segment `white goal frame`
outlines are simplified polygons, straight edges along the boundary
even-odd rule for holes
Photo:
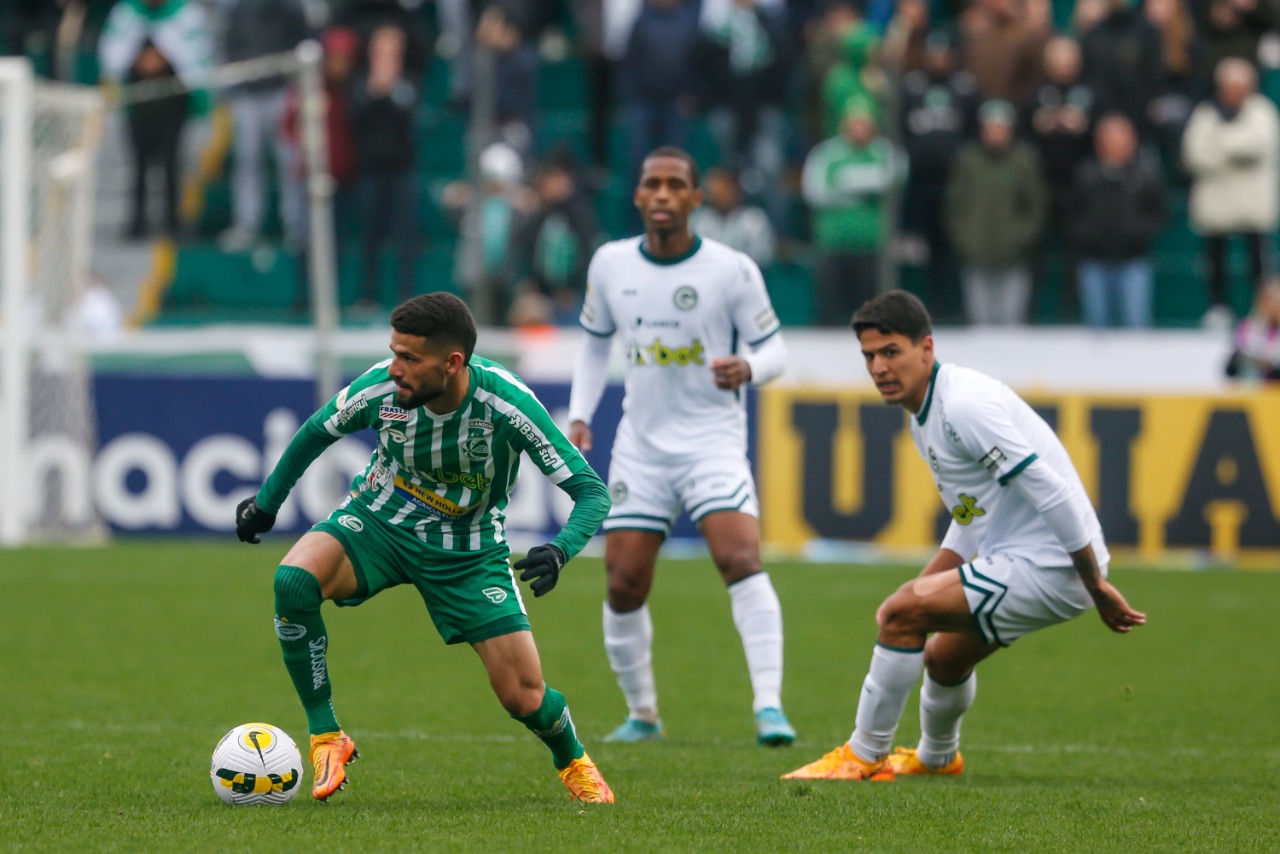
[[[38,83],[29,59],[0,57],[0,270],[0,547],[23,545],[32,539],[45,496],[45,476],[59,471],[60,505],[75,524],[64,530],[55,525],[44,532],[44,537],[83,539],[101,534],[92,509],[88,473],[92,461],[94,420],[82,341],[66,324],[66,303],[56,307],[56,316],[46,317],[42,307],[50,296],[72,299],[88,277],[91,250],[94,161],[100,137],[104,98],[95,87]],[[72,434],[48,436],[40,443],[32,422],[36,402],[32,395],[35,366],[52,356],[72,373],[64,377],[85,390]],[[83,117],[85,125],[78,145],[42,158],[36,149],[40,111],[47,108],[53,113]],[[34,227],[33,217],[42,207],[65,212],[67,232],[55,234]],[[66,290],[35,293],[35,284],[49,285],[44,271],[55,257],[61,261]],[[41,200],[32,198],[38,187],[46,194]],[[47,321],[57,324],[42,333]]]

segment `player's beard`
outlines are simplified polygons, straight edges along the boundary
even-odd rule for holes
[[[424,381],[412,389],[402,387],[398,388],[396,398],[399,407],[406,410],[411,410],[425,405],[443,395],[445,391],[445,387],[443,383],[433,387],[429,381]]]

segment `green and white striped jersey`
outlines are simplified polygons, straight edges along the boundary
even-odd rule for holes
[[[521,380],[498,363],[473,355],[469,363],[470,389],[460,406],[451,414],[437,415],[424,406],[407,411],[396,404],[397,386],[387,373],[391,359],[375,364],[306,421],[257,495],[260,508],[274,514],[308,465],[328,446],[342,437],[368,428],[377,431],[378,443],[365,470],[353,480],[351,498],[389,524],[412,529],[426,543],[450,551],[480,551],[505,541],[505,509],[517,479],[522,451],[554,483],[559,484],[590,467],[551,418],[544,406]]]

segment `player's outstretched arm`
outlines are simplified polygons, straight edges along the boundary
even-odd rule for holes
[[[512,566],[521,571],[520,580],[529,582],[536,598],[554,589],[564,564],[577,555],[599,528],[611,506],[607,488],[592,468],[588,467],[558,485],[574,500],[573,508],[564,526],[551,543],[531,549],[527,556]]]

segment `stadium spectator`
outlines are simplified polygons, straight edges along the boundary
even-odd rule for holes
[[[1226,374],[1230,377],[1248,381],[1280,382],[1280,279],[1272,277],[1257,290],[1251,311],[1237,326],[1234,335],[1234,346],[1226,368]]]
[[[744,188],[763,201],[774,222],[785,222],[785,204],[781,182],[785,157],[786,128],[783,110],[788,92],[792,59],[783,17],[774,0],[731,0],[718,20],[708,20],[704,5],[703,32],[699,52],[699,71],[707,97],[708,124],[723,162],[737,171]]]
[[[696,162],[682,149],[661,146],[644,159],[633,199],[644,220],[644,235],[607,243],[596,251],[590,263],[591,282],[580,320],[588,334],[574,366],[569,408],[570,442],[585,451],[593,448],[592,420],[605,389],[613,338],[619,337],[627,355],[623,412],[612,450],[608,482],[614,505],[604,523],[607,596],[603,610],[603,634],[608,660],[628,705],[628,718],[605,739],[618,742],[647,742],[662,739],[652,653],[653,627],[647,603],[661,547],[681,512],[687,512],[699,528],[727,590],[750,676],[757,743],[772,747],[790,745],[797,735],[782,711],[783,628],[780,602],[759,554],[758,502],[747,451],[746,423],[742,407],[746,384],[760,385],[780,375],[787,359],[779,323],[757,266],[740,253],[712,241],[703,241],[690,230],[688,216],[701,203]]]
[[[881,53],[883,61],[887,68],[901,76],[924,67],[924,63],[927,39],[931,32],[930,25],[931,18],[929,4],[924,0],[900,0],[896,5],[893,16],[886,30]]]
[[[1228,240],[1235,235],[1243,238],[1248,250],[1252,290],[1267,272],[1266,243],[1276,228],[1280,205],[1280,117],[1273,102],[1257,92],[1257,76],[1253,66],[1243,58],[1222,59],[1215,71],[1215,95],[1195,108],[1183,137],[1183,161],[1191,176],[1190,217],[1192,228],[1203,237],[1207,266],[1207,292],[1209,307],[1202,320],[1207,325],[1224,329],[1232,320],[1226,258]]]
[[[919,248],[913,248],[908,256],[926,263],[927,288],[935,304],[951,306],[959,287],[955,253],[944,227],[942,212],[945,189],[952,164],[961,149],[976,136],[976,113],[979,99],[975,80],[970,73],[957,68],[958,59],[950,34],[943,30],[934,30],[926,39],[920,68],[907,72],[903,78],[901,100],[902,140],[911,165],[903,199],[903,240],[913,240]]]
[[[549,543],[535,547],[514,566],[536,597],[554,590],[562,569],[596,532],[611,503],[604,485],[532,393],[502,366],[473,354],[477,334],[474,319],[461,298],[437,291],[403,303],[391,314],[391,358],[372,366],[305,422],[255,495],[236,505],[235,528],[240,542],[255,543],[275,525],[277,513],[298,480],[325,449],[346,434],[373,430],[377,449],[341,504],[291,548],[275,572],[276,631],[287,672],[308,719],[313,798],[324,802],[347,782],[346,765],[359,757],[354,740],[343,731],[336,716],[327,664],[328,635],[321,605],[328,599],[349,606],[363,604],[383,590],[408,583],[416,587],[443,642],[471,644],[503,709],[549,747],[557,773],[575,801],[613,803],[613,793],[578,740],[564,696],[546,685],[530,625],[512,570],[503,513],[515,484],[522,454],[569,496],[574,505],[563,527]]]
[[[828,71],[822,83],[823,108],[825,117],[825,137],[840,133],[846,114],[852,104],[875,104],[878,120],[883,121],[883,109],[888,93],[887,81],[878,61],[880,42],[877,31],[864,20],[858,17],[840,38],[838,58]]]
[[[799,121],[803,146],[806,150],[832,134],[835,129],[828,121],[825,99],[825,82],[830,71],[845,58],[844,43],[850,34],[864,27],[859,5],[851,0],[833,0],[823,6],[820,14],[807,24],[804,33],[805,44],[800,67],[801,90],[799,110]]]
[[[1151,130],[1148,108],[1155,95],[1160,76],[1162,50],[1160,33],[1140,10],[1131,6],[1128,0],[1109,0],[1109,13],[1080,40],[1085,76],[1096,91],[1105,110],[1122,112],[1145,138]]]
[[[1043,45],[1049,33],[1039,20],[1027,15],[1028,0],[976,0],[960,18],[962,65],[975,76],[983,98],[1005,100],[1017,105],[1024,103],[1038,79]]]
[[[207,22],[201,6],[189,0],[124,0],[112,8],[99,43],[99,62],[103,80],[113,84],[149,82],[172,94],[153,92],[143,100],[130,100],[127,107],[128,140],[133,152],[133,185],[131,218],[126,236],[137,240],[148,234],[147,197],[147,178],[153,167],[159,167],[163,178],[164,233],[170,237],[178,235],[180,218],[179,203],[181,137],[189,116],[207,108],[207,93],[195,91],[212,62]]]
[[[548,297],[553,321],[560,325],[576,325],[586,284],[586,270],[592,252],[601,241],[594,200],[584,183],[568,149],[558,149],[547,156],[533,174],[530,209],[521,217],[515,236],[515,246],[518,289],[534,291]]]
[[[329,173],[333,180],[332,203],[336,241],[339,247],[347,242],[355,212],[353,195],[356,169],[350,86],[360,51],[360,37],[348,27],[332,27],[322,33],[324,88],[324,120]],[[288,223],[285,233],[302,238],[296,247],[296,264],[299,272],[294,308],[301,311],[307,301],[307,255],[305,251],[310,229],[307,172],[302,144],[300,122],[300,90],[292,85],[287,92],[282,132],[285,142],[290,148],[289,161],[294,167],[283,189],[282,212]]]
[[[420,81],[427,72],[432,58],[432,34],[420,12],[400,0],[348,0],[334,18],[332,25],[355,30],[366,49],[376,30],[386,27],[393,27],[401,31],[404,38],[403,63],[407,76],[415,82]],[[361,56],[361,72],[367,69],[368,53]]]
[[[627,132],[627,158],[628,180],[636,180],[645,155],[651,150],[665,144],[683,146],[687,141],[691,119],[697,107],[700,87],[695,68],[695,56],[699,30],[698,8],[695,0],[646,0],[632,28],[626,51],[617,70],[618,93]]]
[[[1085,323],[1094,329],[1118,325],[1131,328],[1146,328],[1152,326],[1153,276],[1150,254],[1153,240],[1167,221],[1168,207],[1160,174],[1140,157],[1136,131],[1126,117],[1117,113],[1104,116],[1097,123],[1095,138],[1096,156],[1079,168],[1074,185],[1075,194],[1070,217],[1064,219],[1079,259],[1079,285]]]
[[[512,4],[508,2],[489,5],[480,15],[474,38],[476,44],[488,48],[494,56],[494,119],[499,139],[516,150],[525,160],[531,156],[538,133],[536,80],[539,64],[537,50],[517,13],[521,7]]]
[[[229,88],[225,96],[231,108],[234,125],[234,141],[232,175],[232,225],[220,237],[221,248],[227,252],[243,251],[257,241],[262,227],[270,186],[266,176],[267,149],[270,148],[275,164],[286,238],[295,243],[302,239],[296,212],[291,216],[284,208],[289,202],[288,186],[296,165],[292,160],[292,152],[280,131],[285,112],[288,79],[281,73],[248,81]],[[229,63],[257,59],[293,50],[308,34],[307,22],[300,0],[233,0],[227,10],[223,38],[223,59]]]
[[[1242,59],[1259,68],[1259,45],[1264,35],[1273,29],[1276,23],[1276,8],[1272,0],[1203,0],[1196,5],[1199,11],[1197,25],[1205,46],[1206,56],[1205,70],[1217,68],[1222,59],[1231,58]]]
[[[705,174],[703,180],[704,204],[693,212],[691,219],[692,230],[700,236],[716,240],[746,254],[762,268],[766,268],[774,261],[776,234],[768,216],[762,208],[744,202],[741,185],[735,172],[727,168],[711,168]]]
[[[839,134],[821,143],[810,152],[803,167],[802,184],[803,197],[811,209],[813,240],[817,256],[815,270],[815,325],[844,326],[855,308],[878,291],[880,279],[880,252],[889,236],[886,232],[885,198],[897,182],[906,176],[906,156],[879,132],[878,111],[867,99],[852,102]]]
[[[486,291],[493,315],[479,319],[486,324],[499,324],[506,315],[515,294],[516,256],[515,238],[520,219],[531,211],[534,203],[529,189],[524,182],[524,166],[518,152],[505,142],[492,142],[482,150],[479,159],[479,199],[474,198],[475,189],[465,181],[454,181],[444,188],[442,202],[451,219],[460,226],[461,235],[455,246],[455,277],[469,293]],[[478,219],[469,225],[467,217],[473,215]],[[479,240],[478,252],[472,244],[471,240]]]
[[[389,240],[397,257],[396,290],[402,302],[412,294],[418,238],[417,229],[418,182],[413,127],[419,104],[419,89],[404,67],[405,35],[399,27],[385,26],[374,31],[368,42],[368,71],[357,80],[353,91],[352,112],[363,239],[359,306],[367,311],[379,305],[379,262],[383,243]]]
[[[1032,146],[1015,138],[1016,110],[1007,101],[989,100],[979,110],[980,142],[968,145],[958,156],[947,186],[944,217],[961,262],[962,296],[968,322],[977,325],[1026,323],[1032,285],[1030,263],[1041,236],[1047,212],[1047,194],[1038,158]]]
[[[977,695],[976,665],[1024,635],[1075,619],[1094,607],[1107,629],[1124,635],[1147,621],[1107,579],[1109,555],[1097,513],[1068,454],[1051,426],[1000,380],[936,359],[930,314],[917,297],[895,289],[861,306],[851,323],[869,373],[885,403],[905,408],[911,438],[930,468],[944,507],[952,518],[938,549],[919,574],[885,599],[876,612],[877,638],[861,691],[852,736],[824,756],[782,777],[788,779],[892,780],[897,776],[960,776],[965,768],[959,748],[962,719]],[[923,675],[919,706],[920,739],[916,748],[894,748],[894,737],[908,698]]]
[[[1037,148],[1049,195],[1048,220],[1035,262],[1037,284],[1043,286],[1048,280],[1055,258],[1059,260],[1063,282],[1074,283],[1076,276],[1075,258],[1065,237],[1071,213],[1070,207],[1076,170],[1088,158],[1091,148],[1091,130],[1099,106],[1094,89],[1082,77],[1082,60],[1078,43],[1068,36],[1056,36],[1046,43],[1044,54],[1044,79],[1036,88],[1025,110],[1027,135]],[[1069,285],[1061,289],[1064,304],[1059,307],[1064,315],[1071,313],[1074,296]]]
[[[1194,24],[1186,0],[1147,0],[1143,5],[1144,14],[1161,35],[1161,72],[1155,88],[1155,95],[1148,107],[1149,117],[1161,155],[1166,177],[1180,180],[1186,178],[1181,166],[1181,143],[1183,131],[1196,102],[1207,94],[1209,88],[1204,78],[1204,51],[1196,35]]]

